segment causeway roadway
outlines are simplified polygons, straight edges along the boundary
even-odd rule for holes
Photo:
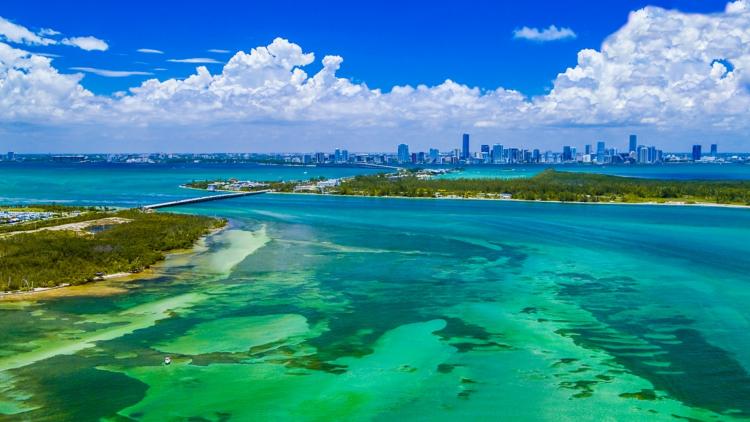
[[[223,194],[205,196],[160,203],[142,206],[142,209],[146,210],[170,207],[196,203],[206,202],[227,199],[245,196],[264,194],[272,191],[270,188],[265,190],[251,191],[235,192]]]

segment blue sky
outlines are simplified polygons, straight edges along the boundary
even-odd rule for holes
[[[638,133],[645,142],[670,150],[686,150],[693,142],[719,142],[725,149],[750,150],[746,112],[750,105],[750,7],[748,0],[554,1],[472,1],[433,3],[384,1],[365,5],[337,0],[280,5],[276,2],[8,1],[0,3],[0,143],[21,152],[74,151],[312,151],[343,147],[356,151],[384,151],[403,141],[418,149],[455,147],[462,132],[471,132],[476,142],[557,149],[564,144],[579,146],[601,139],[623,145],[629,133]],[[139,52],[139,48],[157,50],[163,54]]]
[[[205,57],[225,62],[232,54],[209,53],[208,49],[221,49],[234,52],[268,44],[276,37],[283,37],[319,54],[343,55],[347,62],[338,75],[367,83],[370,88],[388,89],[395,85],[437,84],[449,79],[471,86],[492,89],[502,86],[533,95],[544,93],[558,73],[576,64],[576,53],[583,48],[598,48],[604,39],[624,24],[630,11],[649,5],[702,13],[723,11],[727,1],[703,0],[660,1],[472,1],[440,2],[427,6],[422,2],[394,1],[370,2],[365,5],[348,1],[295,2],[286,7],[267,1],[203,2],[107,1],[5,1],[0,6],[0,16],[30,28],[50,27],[67,34],[89,34],[104,40],[110,45],[109,51],[92,53],[59,46],[31,50],[54,52],[62,56],[53,61],[59,69],[82,67],[153,72],[159,78],[189,76],[194,70],[194,64],[165,62],[169,59]],[[513,38],[513,30],[524,26],[545,28],[552,24],[570,28],[578,35],[575,39],[549,43],[524,42]],[[109,78],[88,74],[82,84],[96,93],[108,93],[125,89],[150,77]],[[164,55],[136,53],[141,48],[159,49]],[[222,64],[208,64],[209,71],[220,72]],[[152,71],[164,67],[168,71]],[[318,62],[311,69],[321,68]]]

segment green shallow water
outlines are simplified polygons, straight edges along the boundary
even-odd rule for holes
[[[179,210],[230,217],[232,229],[209,239],[196,255],[170,257],[160,278],[130,283],[128,294],[105,297],[80,297],[29,303],[0,303],[0,420],[395,420],[675,420],[679,417],[701,420],[750,419],[750,245],[750,213],[740,209],[317,197],[298,195],[266,195],[203,204]],[[161,363],[167,354],[174,360],[168,367]]]

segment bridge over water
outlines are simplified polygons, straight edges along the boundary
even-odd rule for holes
[[[146,210],[178,206],[182,205],[205,202],[234,198],[238,197],[263,194],[272,191],[271,189],[264,190],[240,192],[235,192],[224,194],[212,195],[166,202],[142,206],[142,209]]]

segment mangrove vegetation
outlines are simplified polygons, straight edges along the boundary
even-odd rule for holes
[[[413,173],[363,175],[343,180],[340,186],[328,193],[346,195],[421,197],[500,198],[545,201],[582,202],[663,203],[670,202],[750,205],[750,181],[659,180],[655,179],[631,178],[598,174],[563,172],[548,169],[531,178],[499,179],[457,179],[421,178]]]
[[[74,229],[55,229],[50,221],[40,222],[50,229],[33,231],[38,225],[15,226],[13,233],[0,235],[0,291],[25,290],[40,287],[50,287],[62,284],[79,284],[94,280],[106,274],[129,272],[139,272],[164,258],[167,252],[178,249],[189,248],[202,236],[226,224],[224,220],[202,216],[122,210],[118,211],[91,210],[80,215],[58,219],[55,223],[66,224],[74,220],[82,223]],[[93,224],[87,227],[86,220]]]

